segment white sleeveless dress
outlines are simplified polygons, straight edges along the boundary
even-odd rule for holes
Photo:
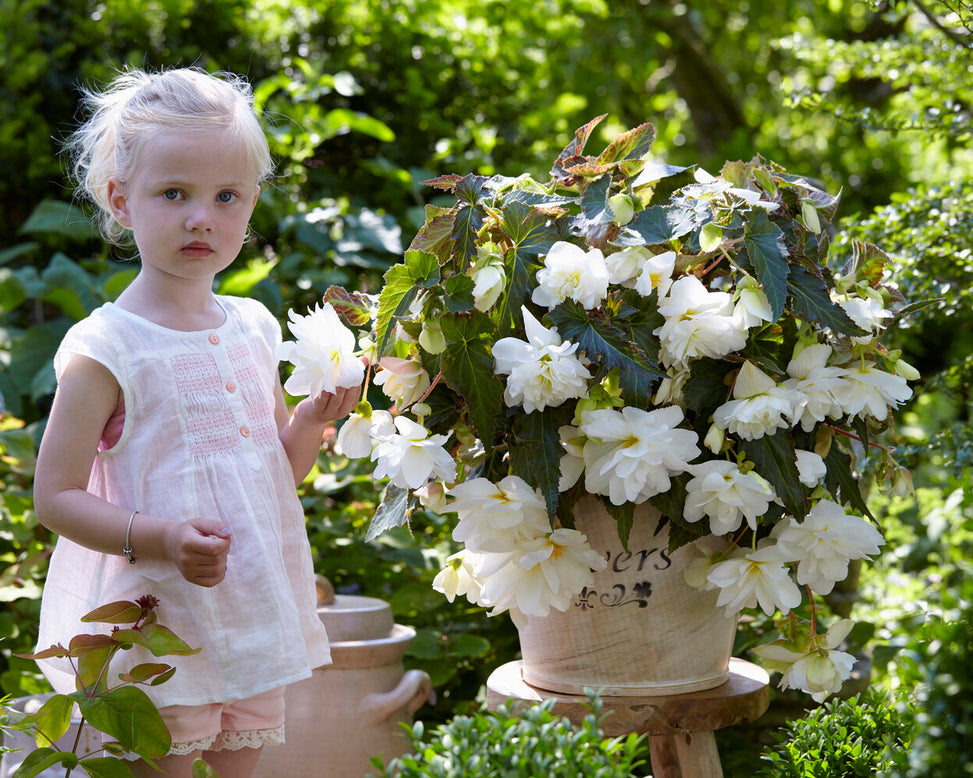
[[[216,298],[226,313],[224,324],[212,330],[182,332],[163,328],[109,302],[68,331],[54,360],[58,377],[74,353],[93,358],[108,368],[117,379],[124,394],[125,419],[118,440],[97,453],[87,489],[118,507],[178,521],[196,517],[219,519],[233,531],[225,580],[209,589],[186,582],[171,563],[148,559],[135,548],[136,565],[123,556],[99,554],[62,537],[57,540],[43,594],[38,646],[41,650],[79,633],[111,629],[79,622],[80,617],[99,605],[149,594],[159,599],[158,620],[200,652],[193,656],[156,658],[140,647],[118,653],[112,673],[122,672],[141,662],[162,661],[178,668],[172,679],[156,687],[143,687],[157,706],[206,704],[245,698],[310,676],[312,668],[331,662],[327,637],[317,613],[312,558],[302,509],[274,419],[277,361],[273,353],[281,338],[279,324],[265,307],[253,300],[221,296]],[[65,660],[49,660],[40,665],[57,692],[74,691],[74,676]]]

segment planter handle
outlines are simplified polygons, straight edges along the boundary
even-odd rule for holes
[[[363,698],[360,710],[368,725],[378,725],[398,713],[404,708],[410,716],[427,701],[432,690],[430,677],[424,670],[412,669],[405,672],[396,688],[389,692],[368,694]]]

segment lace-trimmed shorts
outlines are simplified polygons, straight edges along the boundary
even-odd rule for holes
[[[258,748],[265,745],[278,745],[284,742],[284,686],[247,699],[194,706],[168,706],[158,710],[170,732],[172,739],[171,755],[187,755],[199,751],[234,750],[245,748]]]

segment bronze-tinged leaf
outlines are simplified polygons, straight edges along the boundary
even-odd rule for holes
[[[425,221],[409,246],[409,250],[415,250],[429,252],[436,256],[441,264],[445,263],[452,253],[452,232],[455,219],[455,214],[452,208],[446,209],[426,204],[425,209]]]
[[[73,637],[69,643],[70,656],[75,657],[81,656],[88,652],[109,647],[117,647],[120,641],[116,641],[113,637],[101,634],[87,635],[89,634],[80,634]]]
[[[562,151],[555,161],[551,171],[552,176],[558,178],[567,177],[566,167],[574,162],[580,160],[585,146],[594,128],[607,117],[607,113],[596,117],[575,131],[575,137]]]
[[[81,622],[92,622],[118,624],[125,624],[136,623],[142,614],[142,609],[137,603],[129,601],[117,601],[96,608],[81,618]]]
[[[644,123],[617,136],[602,153],[596,161],[601,164],[616,163],[626,160],[642,160],[649,150],[655,138],[654,126],[649,123]]]
[[[463,180],[464,176],[457,174],[446,174],[428,180],[420,181],[421,185],[428,186],[452,192],[458,183]]]
[[[34,653],[17,653],[13,655],[20,658],[35,660],[53,658],[63,658],[69,656],[69,651],[60,644],[57,644],[41,651]]]
[[[587,159],[567,168],[566,172],[573,176],[588,178],[595,178],[609,172],[615,168],[616,163],[601,164],[596,161]]]
[[[359,328],[367,326],[371,319],[371,304],[369,298],[362,293],[355,291],[349,291],[340,286],[332,285],[326,291],[323,296],[323,302],[331,304],[338,316],[349,326]]]
[[[132,668],[126,673],[119,673],[119,679],[127,683],[143,683],[149,679],[167,673],[172,669],[170,665],[162,663],[142,663]]]
[[[856,277],[867,281],[871,287],[875,288],[879,286],[885,274],[886,267],[891,261],[889,255],[875,245],[855,239],[853,244],[852,271]]]

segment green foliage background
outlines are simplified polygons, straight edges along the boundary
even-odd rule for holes
[[[896,257],[896,282],[907,298],[939,301],[898,326],[897,344],[924,375],[919,398],[898,415],[899,450],[913,470],[918,498],[876,502],[873,509],[890,541],[879,567],[865,572],[855,613],[880,642],[872,661],[874,682],[917,703],[924,723],[915,748],[925,755],[908,775],[946,775],[969,760],[970,738],[947,738],[970,727],[969,675],[962,660],[969,655],[971,515],[971,294],[973,271],[973,202],[969,88],[973,62],[973,14],[969,0],[617,0],[543,0],[515,5],[501,0],[334,0],[325,4],[294,0],[0,0],[0,282],[0,476],[3,484],[0,531],[0,690],[17,695],[45,689],[32,664],[11,655],[33,647],[39,595],[52,539],[32,515],[33,458],[54,389],[51,356],[68,326],[120,292],[137,271],[125,253],[105,247],[73,200],[58,148],[77,120],[78,86],[103,84],[118,67],[188,65],[245,73],[254,83],[278,163],[278,177],[263,191],[245,252],[219,282],[221,292],[259,297],[277,314],[314,303],[332,282],[373,291],[415,234],[435,193],[420,182],[442,173],[534,174],[566,144],[575,128],[605,113],[591,147],[645,120],[655,123],[657,151],[672,165],[698,164],[715,174],[726,160],[764,156],[842,193],[843,226],[831,251],[847,256],[852,237],[877,243]],[[516,655],[516,637],[508,623],[434,594],[428,584],[451,547],[448,532],[434,517],[417,516],[412,525],[365,543],[365,529],[380,497],[366,470],[326,451],[302,491],[318,568],[340,588],[391,600],[397,619],[420,629],[408,661],[431,672],[440,700],[419,714],[436,722],[475,708],[480,686],[489,670]],[[746,750],[770,742],[770,713]],[[773,708],[798,715],[802,706],[781,695]],[[744,652],[760,626],[737,646]],[[737,764],[727,741],[725,764]]]

